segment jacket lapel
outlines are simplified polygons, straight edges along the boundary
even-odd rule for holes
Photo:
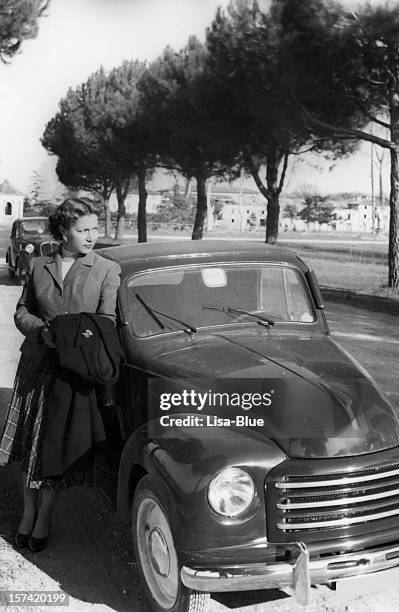
[[[44,267],[50,274],[59,288],[62,293],[63,287],[62,277],[61,270],[61,262],[59,253],[57,251],[53,256],[49,257],[44,266]]]

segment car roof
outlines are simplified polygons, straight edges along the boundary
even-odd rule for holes
[[[108,248],[104,251],[100,250],[101,255],[119,263],[122,268],[123,276],[127,276],[135,272],[146,269],[173,265],[210,262],[231,262],[238,261],[249,262],[254,261],[291,264],[305,271],[309,268],[302,261],[293,251],[286,248],[268,244],[260,241],[226,240],[181,240],[177,241],[153,242],[130,244]]]
[[[48,217],[42,216],[37,216],[33,217],[22,217],[17,220],[21,222],[29,221],[33,220],[34,221],[44,220],[47,221],[48,219]]]

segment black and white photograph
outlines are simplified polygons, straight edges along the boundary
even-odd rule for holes
[[[399,0],[0,0],[0,608],[8,612],[65,609],[77,612],[395,612],[399,606]]]

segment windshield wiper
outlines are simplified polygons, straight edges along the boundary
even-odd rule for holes
[[[137,292],[135,296],[137,299],[145,309],[152,317],[160,327],[161,329],[165,329],[164,325],[155,314],[156,311],[149,306],[141,297]]]
[[[246,315],[255,318],[257,323],[265,326],[270,327],[274,325],[275,321],[270,316],[264,315],[261,313],[255,313],[245,310],[232,307],[227,305],[221,306],[213,306],[203,305],[201,309],[211,310],[215,310],[232,314],[237,314]]]
[[[197,333],[197,328],[179,319],[167,314],[157,310],[148,305],[138,293],[136,293],[135,296],[142,305],[162,329],[165,329],[165,325],[161,322],[157,315],[164,317],[181,325],[186,329],[180,331],[182,331],[190,335]]]

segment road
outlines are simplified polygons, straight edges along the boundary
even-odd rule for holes
[[[21,497],[17,483],[18,477],[14,465],[0,469],[0,589],[51,591],[63,589],[70,597],[70,610],[78,612],[89,610],[99,611],[138,612],[148,611],[139,582],[131,545],[129,528],[118,523],[112,511],[93,489],[76,488],[62,493],[57,501],[50,546],[37,555],[15,550],[12,545],[12,538],[21,509]],[[399,409],[399,329],[397,316],[363,309],[348,304],[330,303],[327,307],[327,314],[333,335],[346,348],[372,373]],[[12,322],[12,313],[21,289],[8,281],[6,267],[0,265],[0,422],[4,419],[7,400],[10,395],[21,339]],[[275,590],[216,595],[211,598],[210,612],[296,612],[302,608],[283,591]],[[398,610],[399,588],[382,593],[360,596],[345,602],[339,601],[334,593],[326,587],[312,588],[312,600],[307,610],[313,612],[386,612]],[[46,608],[36,607],[31,608],[33,612]],[[6,612],[18,609],[9,607]],[[19,608],[27,612],[29,608]]]

